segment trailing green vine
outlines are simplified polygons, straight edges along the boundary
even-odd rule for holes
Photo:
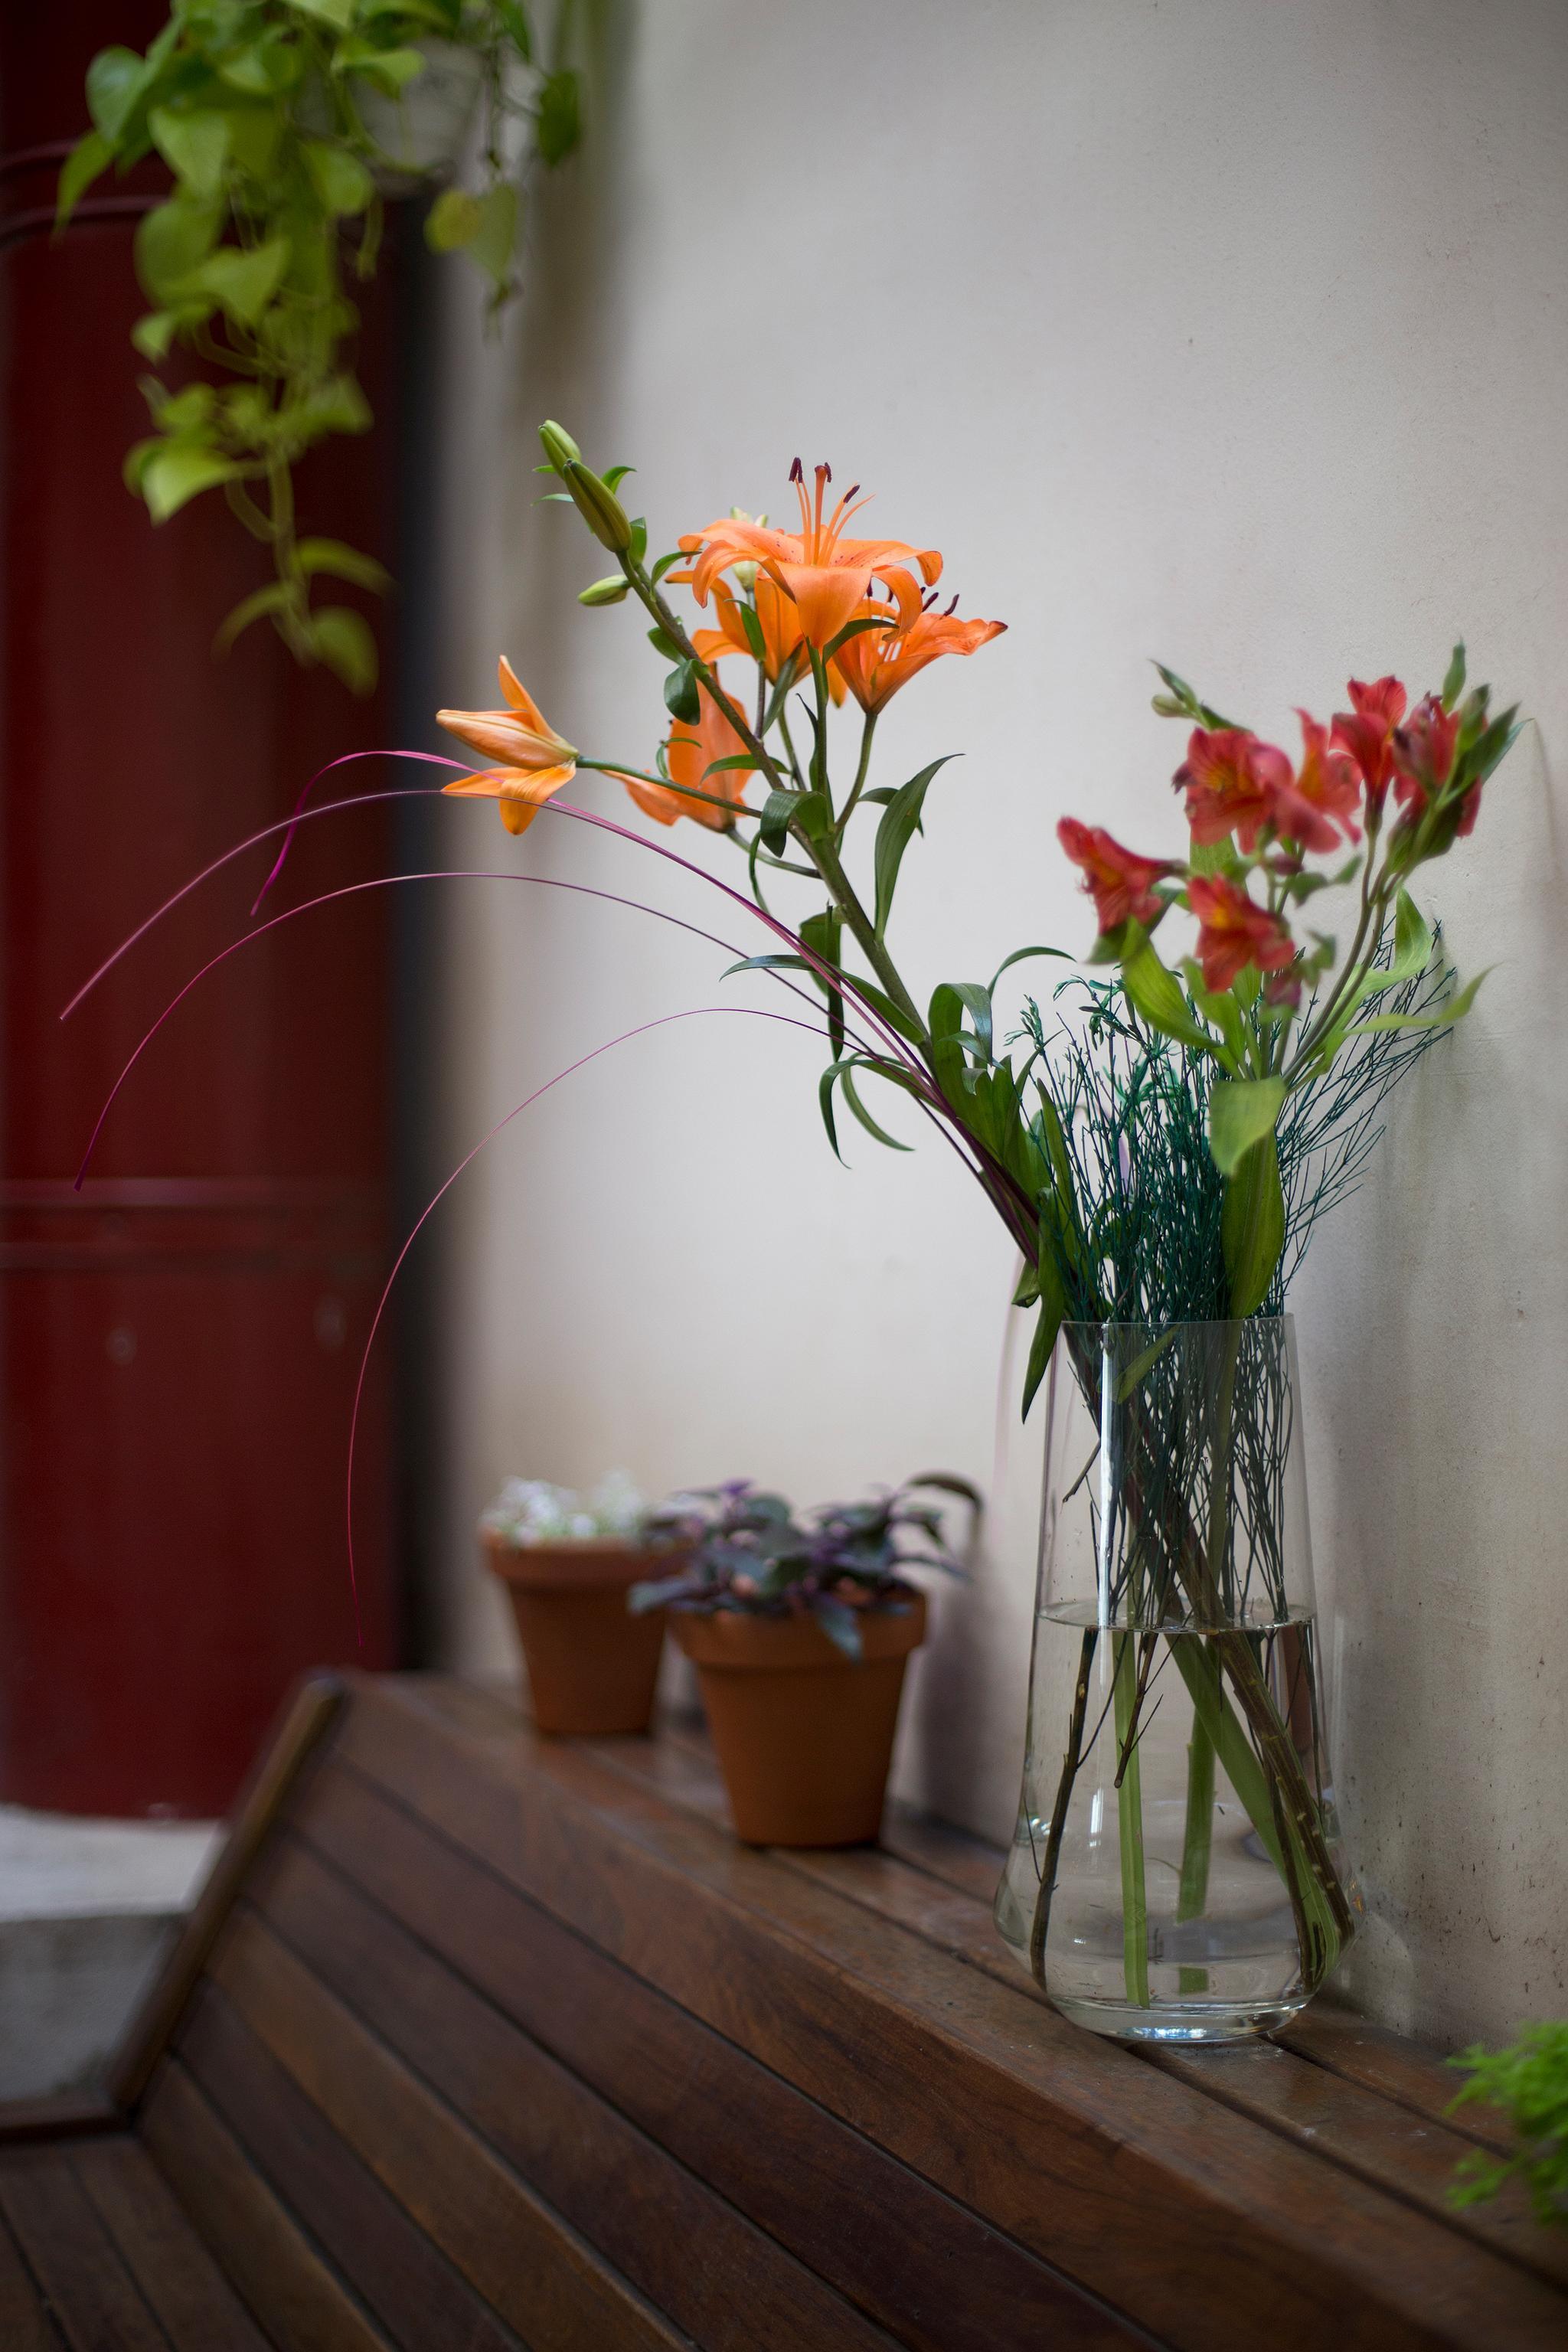
[[[238,520],[271,554],[273,575],[227,614],[216,642],[225,651],[250,624],[267,618],[300,662],[324,664],[356,693],[370,692],[378,672],[374,636],[353,606],[312,601],[322,577],[381,594],[389,577],[374,558],[334,540],[299,534],[293,470],[309,450],[335,435],[367,431],[373,415],[351,360],[358,313],[343,281],[374,274],[387,193],[431,183],[444,157],[419,152],[415,104],[433,100],[450,145],[484,110],[480,185],[438,187],[426,218],[426,239],[436,250],[466,250],[489,282],[495,309],[514,292],[521,177],[531,154],[556,164],[580,138],[579,85],[566,57],[573,0],[558,0],[545,50],[521,0],[174,0],[170,19],[143,55],[119,46],[99,52],[86,78],[91,125],[60,172],[58,219],[62,227],[85,190],[110,166],[121,173],[155,152],[174,174],[172,193],[140,222],[134,252],[139,279],[152,307],[133,329],[133,344],[155,372],[142,381],[154,429],[128,453],[125,479],[160,524],[197,496],[220,488]],[[177,352],[191,352],[213,373],[174,384],[163,373]]]

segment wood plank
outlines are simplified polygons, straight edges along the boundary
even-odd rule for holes
[[[75,2175],[65,2151],[40,2150],[7,2158],[0,2169],[0,2206],[27,2264],[47,2301],[53,2317],[71,2352],[169,2352],[168,2341]]]
[[[104,2096],[93,2092],[73,2091],[23,2100],[0,2102],[0,2147],[37,2141],[54,2143],[80,2136],[125,2132],[129,2119],[125,2111]]]
[[[581,2238],[323,1987],[254,1912],[247,1911],[219,1953],[213,1976],[235,2008],[408,2213],[480,2294],[539,2352],[586,2346],[606,2352],[647,2352],[688,2342]]]
[[[180,2057],[251,2159],[281,2197],[309,2219],[312,2235],[394,2341],[416,2352],[447,2339],[462,2343],[465,2352],[516,2352],[520,2340],[475,2294],[342,2139],[213,1984],[208,1983],[179,2033]]]
[[[130,2137],[92,2141],[72,2150],[73,2170],[175,2352],[266,2352],[266,2341],[144,2150]]]
[[[1298,2021],[1301,2042],[1340,2062],[1325,2069],[1279,2036],[1222,2050],[1139,2047],[1133,2054],[1426,2212],[1447,2227],[1559,2286],[1568,2286],[1568,2238],[1534,2221],[1523,2186],[1510,2182],[1494,2201],[1457,2211],[1447,2200],[1457,2165],[1483,2140],[1442,2114],[1456,2078],[1436,2058],[1341,2011],[1318,2007]],[[1035,1999],[1041,1999],[995,1935],[989,1909],[1003,1855],[968,1834],[893,1808],[879,1853],[777,1854],[779,1864],[832,1886]],[[689,1734],[678,1740],[673,1764],[658,1759],[660,1742],[594,1742],[593,1752],[606,1766],[710,1818],[724,1816],[722,1785],[710,1748]],[[1382,2086],[1384,2075],[1416,2095],[1397,2100]]]
[[[8,2352],[64,2352],[64,2340],[53,2324],[41,2289],[26,2265],[5,2219],[0,2211],[0,2344]]]
[[[246,1877],[309,1761],[330,1732],[345,1701],[345,1685],[341,1675],[323,1672],[306,1675],[295,1687],[236,1801],[229,1833],[165,1963],[129,2025],[105,2072],[105,2091],[110,2101],[121,2109],[133,2109],[143,2095],[175,2024],[191,1996]]]
[[[141,2136],[172,2188],[268,2339],[289,2352],[390,2352],[388,2341],[320,2254],[295,2217],[267,2187],[177,2058],[164,2058],[143,2105]]]
[[[1451,2129],[1498,2154],[1512,2156],[1518,2145],[1504,2117],[1484,2105],[1466,2106],[1456,2118],[1447,2113],[1464,2078],[1447,2064],[1441,2055],[1374,2025],[1333,2004],[1317,2002],[1280,2033],[1279,2040],[1312,2063]]]
[[[1173,2081],[999,1984],[618,1779],[584,1753],[524,1734],[500,1707],[489,1732],[447,1719],[448,1686],[408,1679],[381,1689],[359,1685],[339,1753],[598,1945],[951,2192],[1180,2346],[1319,2345],[1331,2331],[1346,2346],[1561,2344],[1562,2300],[1441,2228]]]
[[[878,2329],[934,2352],[974,2352],[1064,2333],[1084,2347],[1146,2340],[1007,2240],[558,1924],[340,1767],[314,1784],[296,1828],[385,1909],[373,1908],[302,1850],[280,1847],[256,1897],[282,1933],[538,2185],[700,2341],[795,2347],[887,2341]],[[605,2130],[591,2111],[609,2101],[641,2129]],[[816,2283],[814,2270],[878,2323],[870,2329]],[[642,2188],[635,2206],[610,2194],[617,2171]],[[699,2234],[705,2252],[695,2279],[683,2249]],[[458,1969],[485,2000],[453,1983],[442,1963]],[[688,2183],[684,2167],[729,2202]],[[431,1949],[417,1947],[395,1921],[405,1921]],[[865,2230],[867,2210],[885,2217],[881,2230]]]

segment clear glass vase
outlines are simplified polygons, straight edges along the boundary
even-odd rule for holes
[[[1282,2024],[1317,1992],[1352,1940],[1362,1906],[1341,1848],[1325,1738],[1326,1701],[1313,1591],[1293,1325],[1288,1316],[1167,1326],[1064,1324],[1046,1389],[1046,1479],[1020,1819],[994,1906],[1001,1937],[1060,2012],[1092,2030],[1122,2038],[1189,2042],[1233,2040]]]

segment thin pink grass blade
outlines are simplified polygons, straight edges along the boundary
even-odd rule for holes
[[[824,1023],[807,1023],[794,1015],[742,1005],[690,1007],[646,1022],[596,1046],[533,1090],[491,1128],[464,1156],[428,1202],[408,1233],[391,1268],[374,1315],[362,1356],[351,1414],[345,1487],[345,1534],[357,1639],[363,1648],[353,1543],[353,1475],[362,1399],[374,1344],[397,1276],[419,1233],[458,1180],[493,1140],[522,1113],[563,1081],[615,1048],[667,1025],[707,1015],[733,1015],[763,1019],[824,1038],[829,1034]]]
[[[404,758],[463,772],[466,764],[447,756],[404,749],[353,752],[340,756],[318,770],[302,788],[276,858],[248,912],[254,921],[265,898],[282,872],[311,792],[322,777],[340,766],[368,758]]]

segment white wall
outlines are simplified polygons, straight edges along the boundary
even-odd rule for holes
[[[467,289],[454,298],[448,360],[447,698],[481,704],[504,646],[563,730],[592,751],[646,761],[658,734],[661,667],[628,612],[582,613],[570,595],[603,567],[571,515],[535,505],[533,422],[561,416],[598,462],[634,459],[658,543],[735,504],[782,512],[794,455],[876,488],[875,527],[942,548],[964,611],[1008,620],[1005,638],[911,685],[884,723],[883,780],[960,746],[908,865],[895,931],[920,982],[986,973],[1021,940],[1086,944],[1089,926],[1052,835],[1068,808],[1140,841],[1181,840],[1166,789],[1180,736],[1148,712],[1152,653],[1285,740],[1296,701],[1331,710],[1351,671],[1431,682],[1463,628],[1477,667],[1540,720],[1489,792],[1478,836],[1429,878],[1460,965],[1499,964],[1468,1025],[1406,1087],[1373,1181],[1322,1235],[1299,1289],[1321,1583],[1341,1623],[1342,1775],[1376,1925],[1350,1975],[1377,2013],[1448,2040],[1564,2009],[1565,1320],[1568,1097],[1563,1047],[1563,786],[1552,765],[1568,730],[1568,9],[1555,0],[799,0],[784,11],[715,0],[660,0],[604,19],[605,81],[584,158],[541,194],[526,312],[500,349],[481,344]],[[728,1014],[668,1026],[581,1072],[493,1146],[447,1209],[451,1658],[498,1661],[504,1631],[470,1563],[471,1515],[509,1469],[586,1480],[618,1462],[653,1486],[747,1471],[814,1499],[940,1463],[991,1482],[1009,1251],[943,1150],[897,1160],[861,1139],[837,1168],[816,1125],[815,1041]],[[763,982],[719,984],[717,952],[612,906],[487,883],[450,886],[446,1124],[453,1157],[531,1087],[627,1024],[694,1005],[769,1002]],[[1032,1569],[1034,1440],[1001,1465],[989,1554],[972,1590],[944,1598],[909,1720],[902,1778],[948,1814],[1005,1834],[1016,1802]],[[743,914],[586,828],[543,821],[515,848],[479,809],[452,814],[453,861],[559,876],[645,897],[753,949]],[[733,878],[741,860],[684,825],[672,845]],[[627,817],[606,782],[582,797]]]

